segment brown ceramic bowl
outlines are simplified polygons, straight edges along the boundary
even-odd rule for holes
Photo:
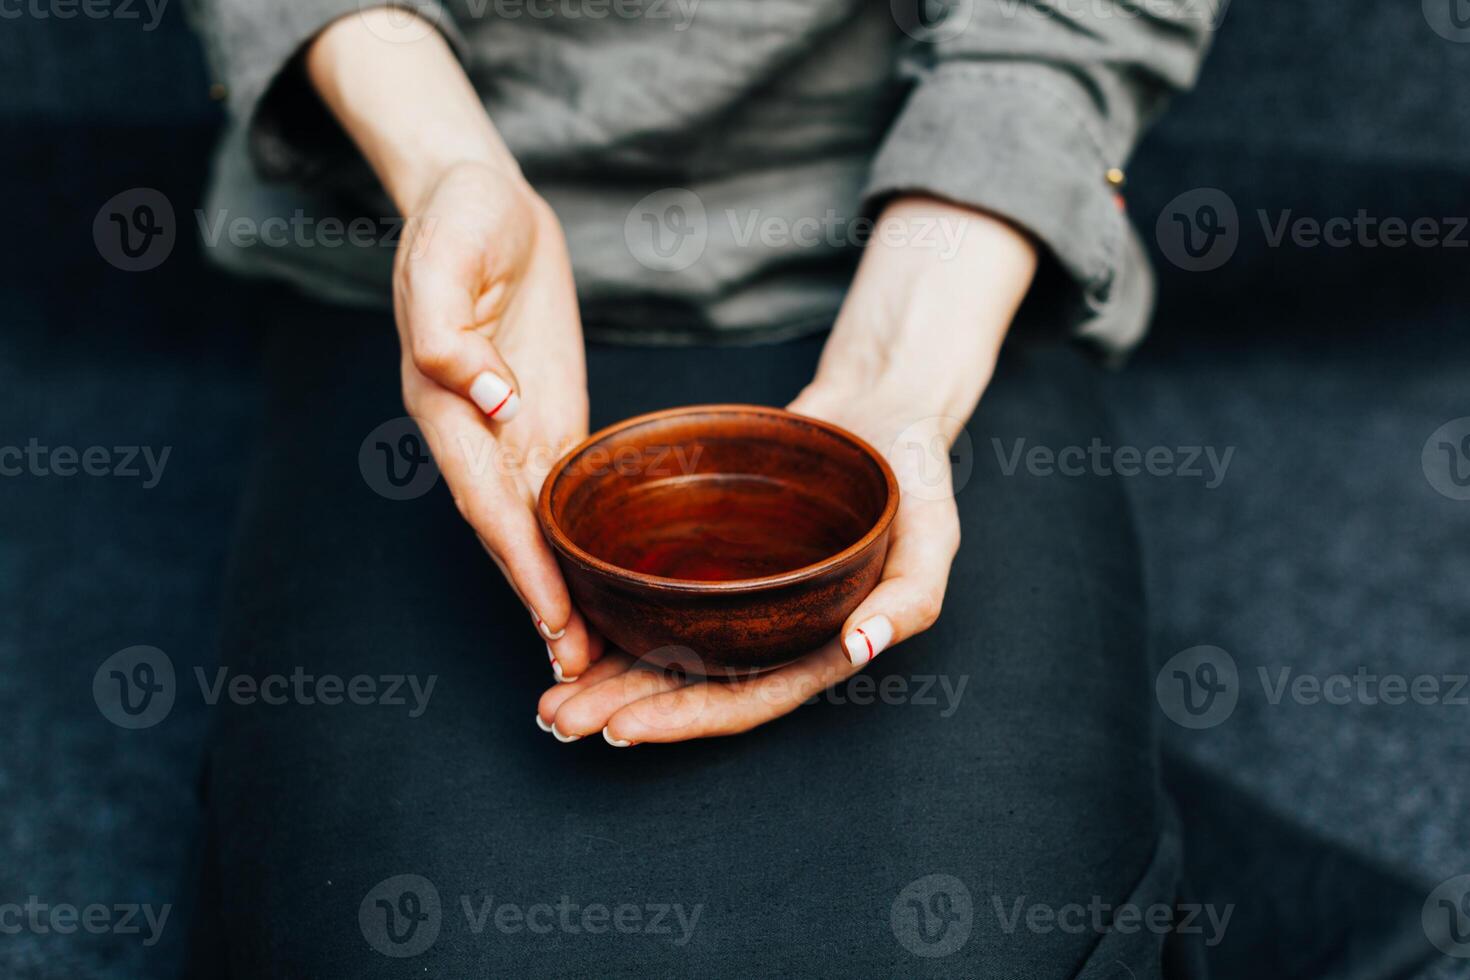
[[[778,409],[744,405],[710,405],[673,409],[632,418],[596,433],[557,463],[542,488],[537,513],[581,613],[612,643],[637,657],[714,675],[766,670],[785,664],[833,638],[846,618],[878,582],[900,493],[890,466],[866,442],[836,426]]]

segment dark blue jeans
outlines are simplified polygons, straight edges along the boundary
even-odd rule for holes
[[[792,715],[740,737],[616,751],[597,739],[562,745],[534,725],[534,702],[552,679],[538,634],[438,484],[420,495],[392,438],[380,456],[365,437],[401,414],[392,324],[377,316],[305,307],[282,318],[270,349],[268,432],[246,498],[231,579],[223,658],[232,676],[304,678],[284,699],[221,698],[204,781],[210,834],[196,942],[200,974],[249,978],[753,976],[1157,977],[1197,975],[1192,946],[1168,928],[1113,928],[1118,909],[1172,905],[1180,880],[1180,838],[1159,784],[1139,563],[1130,508],[1117,481],[1011,464],[1018,439],[1056,451],[1109,436],[1092,366],[1073,349],[1010,350],[956,454],[963,541],[939,624]],[[657,407],[714,400],[784,404],[810,379],[821,342],[739,349],[591,349],[593,427]]]

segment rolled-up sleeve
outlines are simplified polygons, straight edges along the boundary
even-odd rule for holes
[[[300,57],[309,42],[335,20],[377,7],[395,8],[423,19],[425,30],[440,30],[463,58],[464,44],[450,12],[437,0],[196,0],[193,9],[195,26],[204,39],[215,79],[225,87],[229,113],[246,127],[250,156],[259,173],[270,180],[309,179],[316,171],[348,161],[360,166],[360,160],[307,84]]]
[[[1095,315],[1106,305],[1126,256],[1128,227],[1117,201],[1121,173],[1142,130],[1172,94],[1192,86],[1221,0],[1063,0],[954,0],[944,18],[912,34],[900,67],[915,83],[875,160],[864,195],[874,204],[897,193],[926,192],[994,213],[1027,230],[1047,249],[1080,292],[1079,321]]]

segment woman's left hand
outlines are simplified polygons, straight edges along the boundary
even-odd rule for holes
[[[789,410],[830,421],[854,432],[885,454],[900,483],[901,498],[880,583],[845,622],[841,636],[784,668],[746,678],[711,680],[642,667],[626,654],[612,650],[573,683],[557,685],[541,696],[537,720],[565,742],[600,732],[614,745],[677,741],[743,732],[783,715],[857,672],[884,650],[929,628],[939,615],[961,532],[950,467],[950,450],[988,382],[1004,335],[1034,273],[1037,255],[1030,241],[1008,224],[979,212],[934,199],[898,198],[884,210],[822,356],[815,379],[792,402]]]

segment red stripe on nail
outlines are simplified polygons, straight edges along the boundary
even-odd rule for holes
[[[493,418],[498,411],[507,403],[514,393],[512,389],[498,404],[487,413],[487,418]]]
[[[873,646],[869,638],[862,628],[859,627],[854,630],[861,635],[867,645],[869,654],[869,661],[875,657]]]

